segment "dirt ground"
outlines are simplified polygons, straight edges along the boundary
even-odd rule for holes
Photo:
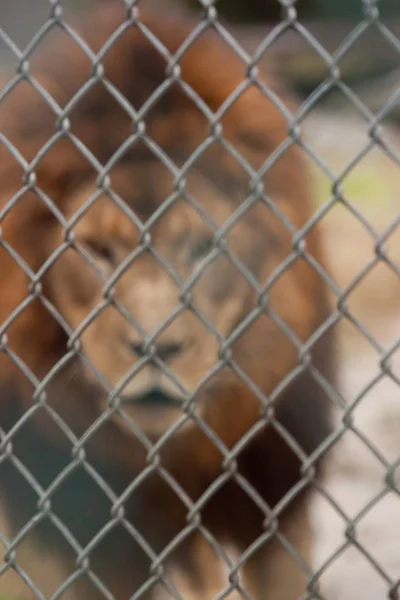
[[[346,198],[373,228],[377,236],[372,235],[345,206],[338,206],[337,214],[325,223],[325,238],[330,270],[341,289],[348,289],[361,271],[365,274],[347,297],[348,318],[342,319],[340,331],[340,382],[341,392],[353,416],[352,426],[343,436],[332,454],[329,472],[324,488],[326,495],[318,494],[313,509],[318,541],[315,551],[315,570],[319,569],[323,597],[327,600],[383,600],[396,585],[400,576],[400,467],[400,395],[397,381],[400,374],[400,352],[396,352],[400,333],[400,228],[394,228],[389,237],[384,236],[400,216],[398,197],[400,169],[380,148],[373,148],[343,183]],[[317,115],[308,130],[312,145],[338,175],[359,151],[368,144],[365,124],[354,122],[352,118]],[[383,130],[382,139],[399,156],[400,139],[395,131]],[[381,260],[376,260],[376,247],[381,240],[385,242],[381,247]],[[337,414],[339,431],[342,425],[343,410]],[[389,359],[380,366],[388,354]]]
[[[317,494],[313,508],[313,516],[318,536],[315,551],[315,570],[319,569],[323,597],[327,600],[383,600],[400,577],[400,467],[396,469],[400,456],[400,396],[396,378],[400,376],[400,352],[396,352],[396,343],[400,337],[400,227],[387,235],[392,222],[400,216],[398,196],[400,169],[381,148],[387,146],[399,156],[400,140],[395,132],[383,130],[381,147],[369,151],[343,182],[344,201],[336,201],[335,206],[323,219],[329,273],[343,293],[347,289],[346,303],[347,317],[343,317],[340,324],[340,391],[353,415],[352,428],[344,434],[332,453],[328,476],[324,484],[325,495]],[[359,122],[352,116],[316,114],[304,124],[304,133],[309,145],[337,176],[368,143],[365,123]],[[25,585],[10,572],[0,578],[0,596],[22,599]],[[330,201],[330,181],[315,167],[317,197],[320,203]],[[343,409],[337,412],[338,432],[342,426]],[[380,364],[391,348],[393,352],[384,364],[385,375]],[[361,271],[364,275],[353,288],[351,284]],[[364,216],[364,226],[355,215],[358,211]],[[376,247],[381,257],[377,262]],[[368,222],[375,232],[368,231]]]

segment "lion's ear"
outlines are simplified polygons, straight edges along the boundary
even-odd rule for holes
[[[78,147],[79,141],[74,142],[68,134],[68,124],[57,117],[56,110],[44,96],[37,91],[31,82],[22,80],[8,90],[0,104],[0,215],[16,213],[17,205],[23,205],[19,218],[26,222],[36,218],[42,223],[46,218],[46,213],[51,214],[51,203],[59,210],[63,211],[63,201],[80,182],[94,173],[93,166]],[[50,80],[47,74],[38,73],[35,77],[36,84],[50,96],[55,104],[60,104],[61,94],[56,81]],[[0,87],[6,80],[5,74],[0,81]]]
[[[88,162],[79,150],[75,148],[69,140],[65,139],[55,143],[47,155],[40,160],[35,170],[37,185],[37,194],[44,193],[46,198],[42,197],[42,206],[46,206],[46,200],[52,203],[62,213],[64,213],[67,202],[71,195],[89,179],[95,179],[98,173]]]

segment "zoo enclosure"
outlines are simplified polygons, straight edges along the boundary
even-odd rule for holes
[[[399,208],[394,208],[394,215],[379,232],[365,216],[363,205],[355,205],[348,199],[345,189],[346,180],[357,166],[372,149],[377,149],[384,154],[399,172],[399,150],[387,134],[387,123],[391,129],[397,119],[400,95],[399,75],[400,71],[400,22],[388,22],[380,15],[385,13],[385,0],[360,2],[359,22],[347,28],[335,50],[327,51],[323,39],[297,17],[296,3],[281,0],[282,16],[280,22],[269,28],[266,35],[259,26],[250,45],[252,49],[246,51],[242,36],[248,41],[252,36],[247,29],[245,35],[218,18],[218,3],[198,2],[202,16],[192,34],[192,40],[205,28],[212,26],[244,63],[262,66],[264,58],[274,52],[274,48],[284,36],[295,33],[307,51],[307,56],[314,55],[319,61],[319,83],[305,95],[298,111],[293,116],[280,105],[288,122],[288,136],[294,136],[317,169],[322,171],[330,183],[330,193],[319,199],[313,222],[324,219],[335,206],[339,205],[350,214],[368,234],[375,248],[375,254],[343,288],[327,273],[321,273],[335,295],[336,308],[332,315],[332,321],[344,319],[359,331],[366,344],[374,349],[381,371],[370,380],[366,386],[347,402],[341,397],[340,390],[332,390],[332,396],[340,412],[334,438],[326,441],[326,450],[336,439],[338,443],[345,432],[351,431],[377,458],[385,472],[382,481],[386,488],[369,501],[355,518],[348,518],[345,507],[336,506],[344,521],[342,544],[317,568],[311,580],[309,598],[330,598],[319,593],[314,585],[323,572],[330,569],[336,558],[349,546],[353,545],[365,556],[371,570],[375,570],[384,583],[388,598],[397,598],[400,563],[397,574],[388,573],[380,560],[358,542],[356,533],[358,522],[381,500],[382,494],[398,494],[398,485],[395,474],[400,461],[400,441],[397,460],[389,462],[375,442],[353,424],[352,414],[363,403],[363,398],[381,379],[389,378],[398,386],[398,375],[392,366],[399,344],[398,337],[388,345],[382,345],[370,332],[368,326],[348,309],[348,299],[380,262],[391,270],[396,279],[400,279],[399,262],[386,247],[396,236],[400,218]],[[324,99],[338,91],[351,110],[359,115],[365,129],[367,141],[338,173],[330,166],[299,133],[306,119],[314,110],[319,111]],[[389,88],[385,98],[380,98],[377,106],[376,95],[363,98],[358,83],[350,85],[343,76],[341,66],[352,50],[371,34],[391,52]],[[19,68],[27,63],[51,28],[61,27],[84,49],[82,41],[63,15],[63,2],[49,1],[46,21],[25,49],[21,50],[6,31],[0,30],[4,50],[16,63],[14,83],[22,78],[30,81],[29,70]],[[7,556],[0,573],[14,570],[40,598],[40,592],[11,559],[15,542],[0,535]],[[329,491],[323,486],[317,490],[335,506],[335,499],[329,497]],[[10,210],[17,199],[13,197],[3,212]],[[24,270],[25,265],[14,252],[13,257]],[[10,152],[16,154],[10,142],[3,139]],[[291,67],[288,73],[296,79],[296,67]],[[23,374],[28,378],[32,375],[20,364]],[[365,61],[372,60],[372,52],[364,56]],[[0,99],[6,95],[8,87],[4,87]],[[2,324],[0,332],[6,334],[6,325]],[[24,473],[24,466],[20,465],[21,473],[28,477],[30,473]],[[64,117],[68,114],[57,114],[54,118]],[[0,237],[0,245],[8,250]],[[230,587],[236,587],[233,577]],[[88,152],[85,158],[92,160]],[[33,282],[36,275],[30,273]],[[387,308],[382,304],[381,312]]]

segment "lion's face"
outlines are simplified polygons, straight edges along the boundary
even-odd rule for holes
[[[82,187],[69,201],[67,215],[70,220],[74,242],[58,259],[50,271],[50,283],[57,307],[73,332],[73,339],[80,343],[85,358],[82,364],[87,377],[110,390],[115,389],[122,404],[123,410],[150,433],[164,429],[182,413],[182,403],[196,391],[201,412],[203,390],[238,376],[235,365],[260,386],[265,387],[264,377],[272,379],[294,364],[297,349],[261,306],[259,292],[271,272],[290,252],[290,234],[265,206],[257,203],[234,220],[235,204],[215,189],[199,174],[193,176],[188,187],[190,191],[173,196],[171,179],[159,165],[140,165],[123,168],[112,177],[112,186],[123,200],[120,204],[105,194],[99,195],[94,184]],[[291,320],[290,293],[293,274],[286,278],[284,296],[280,297],[279,284],[263,299],[271,301],[276,295],[275,310]],[[65,231],[59,229],[54,239],[54,249],[61,245]],[[226,227],[218,249],[216,229]],[[169,207],[157,213],[164,199],[170,197]],[[296,315],[303,299],[296,289]],[[141,232],[139,218],[149,224]],[[137,222],[130,212],[129,205],[134,208]],[[95,198],[87,208],[83,208],[90,198]]]

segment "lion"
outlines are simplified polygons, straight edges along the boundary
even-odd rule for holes
[[[0,381],[1,387],[0,420],[3,452],[1,498],[14,541],[6,559],[21,566],[42,594],[75,599],[176,597],[185,580],[187,594],[206,600],[225,590],[242,590],[256,600],[295,600],[307,591],[313,535],[309,514],[309,498],[322,464],[320,446],[332,430],[327,382],[334,382],[334,344],[331,328],[325,326],[330,310],[324,276],[322,243],[313,216],[310,176],[295,131],[288,137],[288,121],[274,99],[279,94],[291,111],[292,102],[272,77],[246,65],[211,28],[194,37],[190,19],[124,8],[114,3],[80,16],[73,28],[54,31],[7,86],[0,105],[1,157],[0,321],[1,327]],[[47,564],[28,570],[31,552],[57,560],[63,571],[58,579]]]

